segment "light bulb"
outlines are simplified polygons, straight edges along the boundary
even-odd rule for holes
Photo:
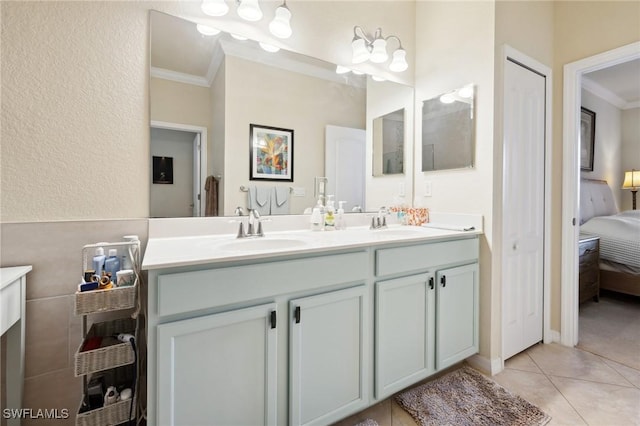
[[[212,36],[216,35],[220,33],[220,30],[217,29],[206,25],[201,24],[197,24],[196,29],[203,35],[208,36]]]
[[[259,42],[260,47],[264,50],[268,52],[273,53],[277,52],[281,49],[278,47],[267,43],[261,42]]]
[[[367,61],[369,58],[370,54],[364,39],[357,37],[352,41],[352,48],[353,52],[352,63],[361,63]]]
[[[247,37],[232,33],[230,35],[235,39],[241,41],[245,41],[249,39]]]
[[[264,17],[259,5],[258,0],[241,0],[240,4],[237,9],[237,12],[240,17],[248,21],[258,21]]]
[[[350,72],[351,71],[349,68],[339,65],[337,65],[336,69],[336,73],[339,74],[345,74]]]
[[[389,69],[394,72],[403,72],[408,68],[408,64],[406,60],[406,51],[403,49],[398,49],[393,53],[392,60],[389,66]]]
[[[373,75],[371,77],[374,81],[378,82],[382,82],[385,81],[385,78]]]
[[[466,86],[458,90],[458,96],[462,97],[460,98],[468,99],[473,97],[473,87],[471,86]]]
[[[369,60],[374,63],[382,63],[388,60],[388,55],[386,49],[386,40],[382,39],[383,38],[374,39],[373,46]]]
[[[442,103],[449,104],[455,102],[455,98],[454,97],[451,93],[447,93],[447,94],[442,95],[439,99]]]
[[[291,16],[292,16],[290,10],[283,4],[276,9],[274,18],[269,25],[269,29],[271,33],[275,36],[279,38],[285,39],[291,37],[292,31],[290,24]]]
[[[227,4],[226,4],[224,0],[203,0],[201,7],[202,11],[207,15],[212,16],[223,16],[228,12],[229,8]]]

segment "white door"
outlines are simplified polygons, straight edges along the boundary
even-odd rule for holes
[[[202,185],[201,178],[201,137],[200,133],[195,133],[193,141],[193,202],[192,215],[196,217],[205,215],[201,213],[201,206],[202,198],[201,189]]]
[[[365,130],[328,125],[326,129],[325,160],[325,175],[328,179],[327,186],[327,194],[334,194],[337,208],[337,201],[345,201],[345,211],[349,211],[355,206],[365,207],[365,157],[366,147]]]
[[[542,340],[543,336],[544,237],[545,197],[545,76],[508,59],[505,64],[504,88],[503,193],[503,232],[502,239],[503,249],[502,270],[503,302],[503,359],[507,359]]]
[[[361,410],[368,405],[368,387],[367,378],[369,374],[367,335],[368,326],[367,291],[365,285],[353,288],[332,292],[290,301],[290,309],[292,321],[290,332],[290,382],[289,391],[290,425],[324,425],[332,423],[348,415]]]
[[[277,405],[277,354],[276,303],[272,303],[249,308],[158,325],[158,372],[157,377],[158,403],[157,424],[182,426],[189,425],[275,425]]]

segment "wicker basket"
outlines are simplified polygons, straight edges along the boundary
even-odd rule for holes
[[[76,417],[76,426],[104,426],[117,425],[128,421],[130,413],[133,419],[136,415],[136,409],[135,404],[136,398],[131,398],[133,399],[118,402],[101,408],[81,413],[79,412]],[[133,406],[131,409],[131,403]]]
[[[80,315],[117,310],[126,309],[135,307],[137,290],[137,281],[133,286],[123,287],[117,287],[106,290],[97,290],[75,293],[75,314]]]
[[[75,375],[76,377],[120,366],[131,364],[135,361],[135,355],[132,346],[129,342],[125,342],[104,347],[93,350],[81,352],[84,342],[84,340],[75,355]],[[100,336],[104,337],[109,336],[114,336],[120,333],[125,333],[134,334],[136,325],[135,320],[128,318],[124,318],[115,320],[93,324],[84,339]]]

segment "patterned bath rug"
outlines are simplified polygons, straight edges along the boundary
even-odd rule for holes
[[[534,405],[528,402],[519,396],[512,394],[495,382],[487,378],[470,367],[465,366],[437,379],[397,395],[396,400],[416,421],[421,426],[451,425],[460,426],[478,426],[482,425],[491,426],[541,426],[547,424],[552,418]]]
[[[378,424],[375,420],[371,419],[367,419],[353,426],[378,426]]]

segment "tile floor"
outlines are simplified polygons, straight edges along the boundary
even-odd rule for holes
[[[567,425],[617,426],[640,425],[640,371],[576,348],[565,347],[558,344],[539,344],[506,361],[505,370],[492,378],[502,386],[539,407],[552,417],[550,426]],[[416,426],[413,420],[392,398],[381,402],[366,410],[336,424],[340,426],[354,425],[368,418],[376,420],[380,426]]]

